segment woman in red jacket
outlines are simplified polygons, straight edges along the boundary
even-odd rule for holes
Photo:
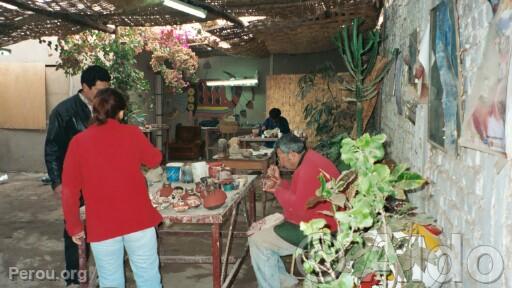
[[[79,213],[79,200],[81,191],[85,200],[87,225],[87,241],[90,242],[99,276],[100,287],[124,287],[124,248],[127,251],[134,276],[138,287],[161,287],[161,277],[158,269],[159,263],[157,251],[157,242],[155,228],[162,220],[161,216],[153,207],[150,201],[144,177],[141,171],[141,166],[156,167],[161,163],[162,153],[153,146],[137,127],[120,123],[126,106],[126,101],[121,92],[112,88],[106,88],[98,91],[93,102],[93,123],[88,129],[74,137],[71,141],[64,161],[62,203],[67,230],[75,243],[80,244],[85,235]]]

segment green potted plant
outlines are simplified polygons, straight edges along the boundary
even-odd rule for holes
[[[371,115],[371,111],[364,112],[366,108],[373,110],[374,106],[368,105],[365,109],[365,103],[378,95],[380,83],[389,70],[393,61],[383,60],[379,62],[378,53],[381,40],[380,33],[377,29],[367,32],[365,36],[359,30],[363,20],[358,17],[352,21],[352,26],[343,26],[333,39],[352,79],[348,80],[343,78],[335,72],[334,66],[330,63],[323,64],[313,72],[306,74],[299,79],[297,97],[303,100],[314,86],[317,78],[322,78],[326,82],[325,92],[320,92],[321,96],[316,102],[306,105],[303,112],[307,127],[313,128],[320,141],[315,149],[335,162],[339,155],[337,147],[340,139],[351,136],[351,130],[353,126],[353,105],[342,105],[343,101],[350,103],[355,103],[356,137],[360,137],[364,133],[365,123],[368,119],[364,114]],[[343,99],[337,99],[332,91],[334,83],[338,83],[342,88],[352,93],[352,97],[347,97]],[[393,59],[399,55],[399,49],[394,49],[392,55]]]
[[[336,218],[338,226],[335,234],[325,227],[326,223],[324,219],[315,219],[307,223],[301,223],[300,228],[307,237],[295,255],[306,278],[305,287],[335,287],[339,288],[368,287],[379,284],[383,287],[391,282],[402,282],[412,284],[415,277],[412,267],[422,270],[426,260],[420,257],[412,257],[414,251],[425,249],[435,250],[438,243],[437,235],[425,235],[433,238],[432,242],[417,241],[418,235],[425,236],[417,230],[421,225],[433,225],[432,219],[416,212],[406,200],[405,191],[416,189],[424,185],[426,181],[419,174],[409,171],[406,165],[388,165],[381,162],[385,154],[383,144],[386,138],[384,134],[373,136],[366,134],[355,140],[346,137],[341,144],[341,159],[351,167],[335,179],[323,173],[319,177],[322,186],[317,190],[317,197],[309,202],[311,206],[320,201],[329,201],[332,205],[332,211],[322,211]],[[421,247],[422,243],[427,243],[427,247]]]

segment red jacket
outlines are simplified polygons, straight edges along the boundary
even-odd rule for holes
[[[336,222],[334,218],[317,212],[318,211],[328,211],[332,212],[332,207],[330,203],[326,202],[321,203],[310,209],[306,209],[306,202],[315,195],[316,190],[322,185],[317,177],[321,174],[320,169],[324,171],[332,177],[337,178],[340,174],[335,165],[328,159],[317,152],[312,150],[308,150],[299,166],[294,172],[292,176],[291,182],[282,179],[280,185],[276,190],[274,194],[282,207],[284,216],[287,221],[298,224],[302,221],[305,222],[317,218],[324,218],[327,222],[331,230],[335,231],[337,227]]]
[[[71,235],[75,235],[83,230],[79,212],[79,199],[81,190],[85,201],[87,237],[87,242],[98,242],[138,231],[157,225],[162,219],[161,215],[155,210],[150,201],[144,176],[141,171],[141,166],[156,167],[160,164],[162,157],[161,151],[153,147],[137,126],[125,125],[110,118],[104,125],[94,125],[74,137],[70,143],[64,162],[62,188],[62,203],[67,232]]]

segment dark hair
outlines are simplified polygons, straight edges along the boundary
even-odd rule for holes
[[[110,82],[111,81],[111,77],[108,71],[104,68],[98,65],[91,65],[86,68],[86,69],[82,71],[81,78],[81,84],[85,84],[90,88],[92,88],[96,83],[98,81]]]
[[[106,88],[98,90],[93,101],[93,115],[92,120],[93,124],[101,125],[107,122],[108,119],[115,119],[119,112],[126,109],[127,103],[126,99],[123,93],[118,90],[114,88]]]
[[[276,119],[281,116],[281,110],[277,108],[272,108],[271,110],[270,108],[269,114],[270,118],[275,119]]]
[[[295,152],[299,154],[305,152],[306,148],[305,142],[300,138],[291,133],[284,135],[276,141],[275,147],[276,149],[280,149],[283,153],[287,154],[291,152]]]

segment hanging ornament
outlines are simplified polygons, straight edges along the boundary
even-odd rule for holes
[[[186,90],[187,100],[187,105],[186,110],[190,112],[195,112],[196,108],[196,91],[193,86],[189,86]]]

